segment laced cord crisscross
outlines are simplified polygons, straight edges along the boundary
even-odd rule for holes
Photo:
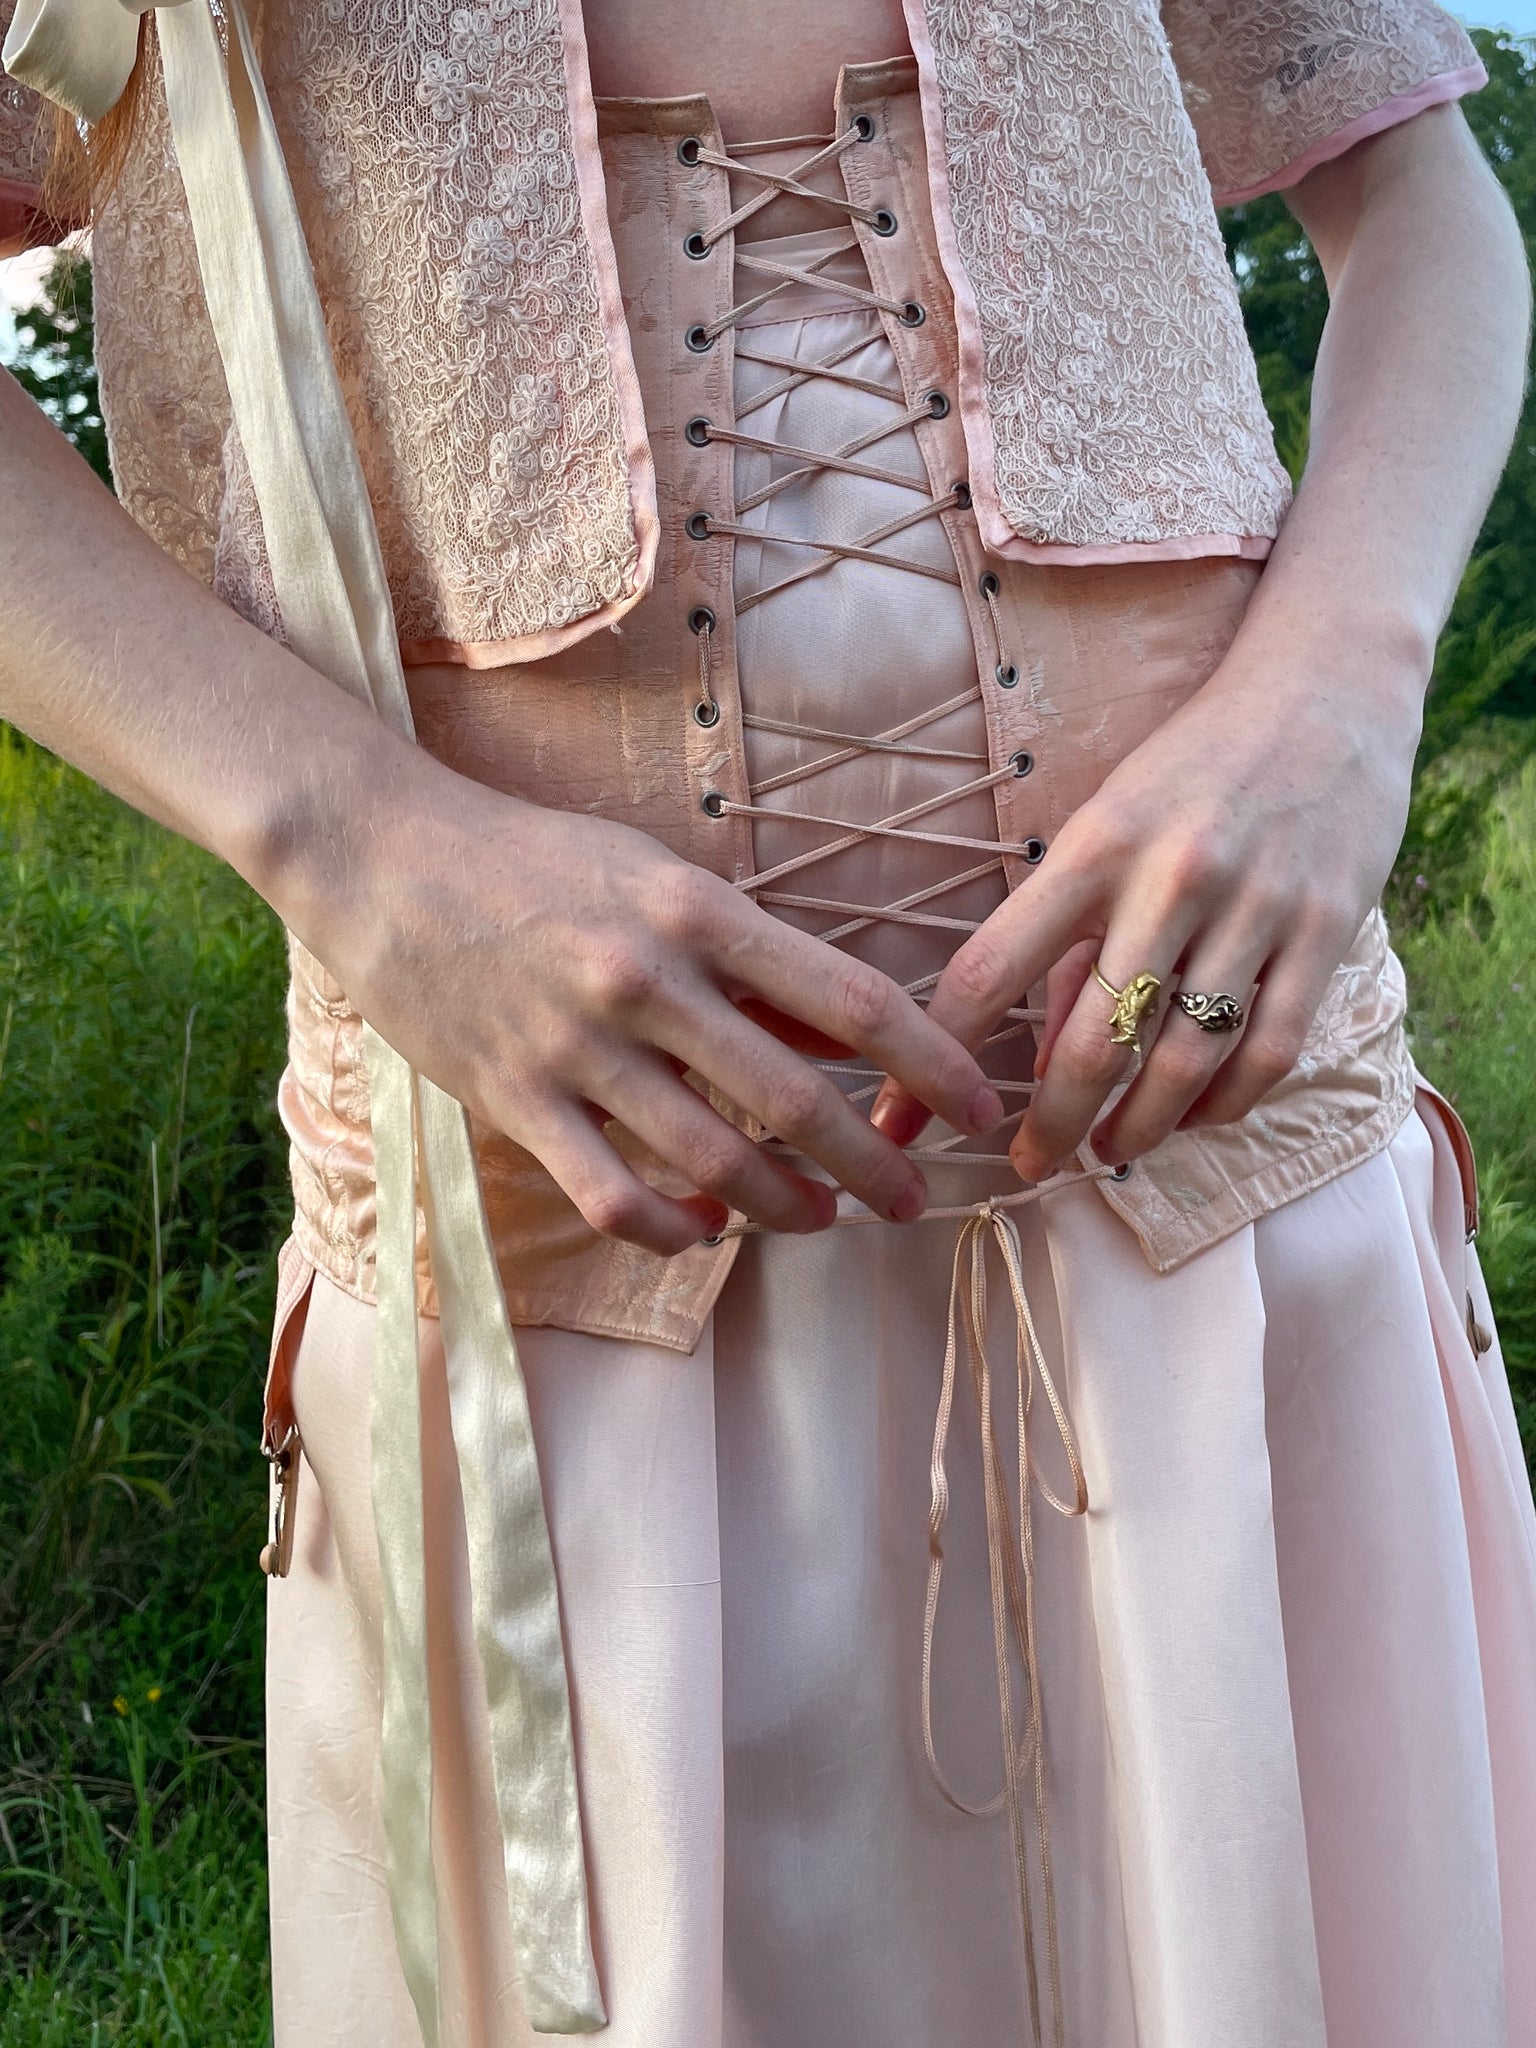
[[[737,361],[776,374],[738,403],[733,421],[693,420],[686,429],[691,440],[722,442],[767,461],[767,479],[736,495],[729,514],[696,512],[689,530],[805,553],[805,561],[735,593],[738,618],[843,563],[860,563],[961,587],[953,556],[926,560],[893,544],[970,500],[963,481],[936,495],[925,477],[881,457],[882,446],[948,410],[949,399],[936,390],[911,403],[898,377],[875,376],[853,365],[879,331],[874,324],[818,353],[792,353],[753,345],[766,306],[785,292],[825,296],[829,310],[859,309],[913,326],[926,317],[922,306],[869,289],[852,228],[799,263],[738,246],[737,273],[765,283],[689,334],[689,346],[702,349],[733,328]],[[782,825],[790,819],[814,836],[802,850],[764,866],[738,885],[768,908],[827,915],[823,939],[842,944],[882,923],[941,935],[948,950],[977,928],[978,919],[953,914],[945,900],[988,880],[1003,881],[1005,855],[1038,860],[1038,842],[1015,844],[945,828],[945,815],[1028,770],[1027,755],[993,768],[983,746],[948,745],[932,731],[981,703],[981,689],[974,685],[874,733],[765,715],[743,706],[744,730],[799,741],[804,749],[796,765],[754,779],[743,803],[711,790],[704,800],[708,811]],[[868,136],[857,120],[833,139],[798,138],[812,152],[789,172],[754,160],[796,145],[756,141],[715,151],[699,143],[694,159],[761,189],[692,239],[692,255],[709,250],[786,194],[886,234],[897,227],[894,215],[808,181]],[[810,536],[762,523],[763,508],[828,476],[869,481],[910,498],[910,506],[851,536],[821,530]],[[951,852],[959,862],[950,872],[877,902],[815,891],[815,870],[870,839]],[[876,755],[899,755],[954,767],[948,786],[879,816],[852,817],[811,795],[850,762]],[[814,381],[884,401],[873,423],[834,445],[817,445],[755,427],[757,417]],[[701,610],[689,620],[699,638],[700,697],[694,716],[705,725],[718,717],[711,676],[712,614]],[[913,1151],[919,1159],[962,1158],[979,1167],[1006,1165],[1006,1151],[963,1149],[967,1141],[948,1135]],[[864,1070],[824,1064],[850,1082],[853,1099],[873,1097],[880,1079]],[[1016,1008],[987,1043],[1004,1045],[1041,1018]],[[998,1086],[1016,1102],[1009,1122],[1016,1122],[1034,1083],[1010,1078]],[[921,1001],[937,979],[937,969],[906,981],[907,991]],[[982,589],[996,633],[1002,631],[994,594],[984,578]],[[785,808],[784,792],[798,788],[804,800]]]
[[[1065,2048],[1065,2020],[1035,1596],[1034,1492],[1058,1515],[1082,1516],[1088,1495],[1072,1426],[1043,1352],[1024,1284],[1022,1243],[1011,1213],[1065,1187],[1112,1173],[1106,1166],[996,1193],[1008,1140],[1036,1084],[1015,1072],[992,1077],[1010,1109],[999,1134],[984,1142],[944,1131],[908,1151],[919,1162],[986,1170],[991,1183],[980,1199],[931,1205],[925,1219],[958,1221],[932,1458],[928,1580],[923,1623],[921,1716],[926,1763],[942,1796],[963,1813],[1006,1816],[1014,1861],[1027,2015],[1036,2048]],[[802,263],[738,248],[737,270],[763,285],[689,339],[697,349],[736,328],[736,362],[768,374],[727,423],[690,422],[689,438],[727,442],[765,474],[736,492],[729,516],[695,513],[689,531],[754,544],[768,563],[781,548],[804,554],[792,569],[769,568],[744,589],[749,549],[737,547],[735,608],[739,618],[836,569],[859,564],[961,587],[953,555],[931,546],[927,560],[895,545],[970,500],[964,483],[936,495],[923,462],[898,466],[891,444],[929,418],[943,418],[949,403],[939,391],[912,402],[901,384],[868,372],[878,316],[916,326],[924,309],[868,290],[850,273],[859,238],[849,232]],[[1044,851],[1038,841],[1009,844],[975,830],[977,802],[1034,767],[1027,752],[995,767],[986,746],[981,684],[934,691],[934,700],[874,730],[858,731],[842,697],[823,699],[823,716],[795,718],[754,706],[743,675],[742,716],[751,773],[745,802],[707,791],[706,812],[752,820],[754,835],[789,832],[788,847],[736,884],[767,909],[813,919],[824,942],[845,945],[888,926],[911,934],[907,993],[926,1000],[954,948],[978,928],[977,904],[1006,891],[1008,855],[1033,863]],[[969,1378],[979,1431],[1003,1781],[997,1796],[979,1805],[957,1794],[941,1764],[934,1729],[935,1640],[950,1495],[945,1461],[958,1381]],[[700,159],[764,187],[696,241],[709,248],[783,194],[811,200],[889,234],[895,218],[805,182],[864,136],[857,123],[786,174],[754,166],[752,156],[779,145],[750,145]],[[1014,1328],[1017,1467],[1011,1491],[993,1414],[987,1258],[1001,1261]],[[827,446],[758,426],[761,416],[816,382],[857,394],[860,431]],[[795,354],[754,344],[776,322],[762,310],[787,293],[870,316],[818,353],[799,353],[813,318],[798,326]],[[1029,1430],[1037,1393],[1048,1409],[1071,1482],[1060,1494],[1043,1478]],[[867,484],[911,502],[851,537],[830,530],[838,504],[858,504]],[[862,845],[882,848],[883,894],[822,872]],[[997,578],[985,572],[978,585],[994,634],[997,685],[1011,689],[1019,678],[1003,649]],[[701,608],[689,620],[699,638],[701,724],[717,718],[710,666],[713,615]],[[819,1061],[855,1103],[872,1099],[883,1079],[864,1062]],[[982,1052],[1014,1051],[1044,1014],[1019,1005],[998,1022]],[[792,498],[797,515],[817,505],[816,532],[781,529],[770,514]],[[839,1196],[839,1225],[874,1225],[884,1220],[848,1196]],[[885,770],[864,779],[841,773],[864,761]],[[831,479],[848,485],[807,500],[804,492]],[[766,1149],[808,1164],[771,1136]],[[746,1236],[758,1227],[741,1221],[724,1234]]]

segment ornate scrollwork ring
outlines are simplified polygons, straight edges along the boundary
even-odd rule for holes
[[[1179,989],[1170,1000],[1202,1030],[1215,1033],[1230,1033],[1241,1029],[1245,1019],[1245,1008],[1233,995],[1224,992],[1204,993]]]
[[[1118,1045],[1139,1046],[1139,1024],[1155,1003],[1161,986],[1159,978],[1147,971],[1140,972],[1121,989],[1116,989],[1095,962],[1092,971],[1101,988],[1112,998],[1115,1005],[1111,1021],[1111,1042]]]

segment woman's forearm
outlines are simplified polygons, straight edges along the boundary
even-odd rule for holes
[[[311,868],[347,859],[346,835],[364,829],[357,794],[448,772],[390,733],[369,710],[228,609],[143,534],[13,379],[0,374],[0,714],[149,815],[218,853],[296,922]]]
[[[920,1172],[819,1072],[753,1018],[758,1014],[854,1047],[963,1129],[988,1128],[1003,1108],[974,1061],[885,976],[770,915],[723,881],[691,868],[638,831],[596,817],[545,810],[472,783],[388,731],[370,711],[230,612],[143,536],[13,381],[0,373],[0,712],[153,817],[213,849],[245,875],[334,973],[365,1016],[412,1064],[540,1158],[593,1227],[669,1254],[721,1229],[732,1207],[775,1230],[825,1228],[837,1211],[830,1188],[762,1151],[681,1078],[691,1066],[880,1214],[909,1221],[925,1204]],[[699,1192],[680,1199],[645,1183],[598,1127],[616,1116]]]
[[[1288,197],[1313,241],[1329,284],[1330,306],[1313,384],[1310,459],[1300,488],[1233,653],[1239,673],[1256,662],[1273,673],[1277,656],[1299,676],[1383,687],[1383,713],[1416,720],[1439,632],[1509,448],[1522,397],[1529,305],[1526,259],[1512,212],[1456,108],[1423,114],[1314,171]]]

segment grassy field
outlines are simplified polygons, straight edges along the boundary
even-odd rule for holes
[[[262,1462],[256,1452],[260,1375],[286,1183],[271,1100],[280,1053],[281,937],[266,910],[216,862],[152,827],[0,727],[0,1629],[4,1752],[0,1762],[0,2048],[259,2047],[268,2040],[260,1760]],[[1536,1418],[1536,767],[1500,769],[1526,749],[1522,730],[1440,764],[1421,792],[1419,828],[1393,892],[1416,1001],[1420,1064],[1457,1099],[1480,1146],[1485,1197],[1484,1244],[1530,1442]]]
[[[264,1465],[256,1449],[261,1371],[285,1176],[271,1102],[280,1052],[282,939],[267,911],[219,864],[145,823],[0,727],[0,1546],[0,2013],[3,2048],[260,2044],[268,2040],[262,1828],[260,1682]]]

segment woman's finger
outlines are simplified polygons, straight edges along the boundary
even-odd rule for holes
[[[878,970],[766,914],[758,913],[736,925],[729,943],[715,949],[713,962],[733,1002],[756,998],[797,1019],[839,1046],[849,1047],[906,1086],[921,1101],[961,1131],[989,1130],[1002,1116],[1002,1102],[968,1051],[893,981]]]
[[[1293,942],[1265,966],[1240,1043],[1182,1119],[1185,1128],[1239,1121],[1294,1069],[1332,975],[1346,947],[1331,934],[1321,933]]]
[[[1037,1032],[1033,1071],[1036,1082],[1044,1079],[1052,1048],[1091,974],[1100,946],[1100,940],[1089,939],[1072,948],[1049,970],[1046,980],[1045,1017]]]
[[[936,983],[927,1008],[928,1019],[969,1049],[978,1050],[1009,1008],[1025,1002],[1029,990],[1085,935],[1101,902],[1102,879],[1087,867],[1066,861],[1051,867],[1059,848],[957,950]],[[940,1108],[912,1090],[892,1067],[885,1067],[890,1080],[877,1099],[871,1119],[900,1143],[910,1143],[926,1120],[921,1108]]]
[[[706,1194],[675,1199],[648,1185],[628,1166],[584,1106],[573,1102],[550,1107],[531,1129],[526,1111],[520,1119],[520,1137],[570,1199],[589,1226],[602,1234],[669,1257],[724,1229],[730,1217],[726,1203]]]
[[[1137,1045],[1116,1041],[1116,998],[1101,984],[1092,967],[1050,1050],[1046,1073],[1036,1089],[1009,1152],[1022,1177],[1033,1182],[1047,1178],[1083,1141],[1111,1092],[1132,1068]],[[1093,964],[1116,991],[1125,991],[1139,975],[1149,975],[1164,989],[1187,942],[1195,913],[1191,905],[1181,911],[1155,910],[1129,906],[1114,919]],[[1149,1008],[1139,1029],[1150,1035],[1154,1018]]]
[[[700,1191],[767,1228],[784,1233],[805,1233],[829,1227],[838,1213],[835,1190],[802,1174],[765,1152],[691,1087],[676,1078],[668,1062],[628,1065],[620,1081],[605,1091],[604,1108]]]
[[[658,1035],[666,1050],[680,1055],[699,1073],[721,1086],[777,1139],[814,1162],[875,1213],[897,1222],[912,1222],[927,1204],[927,1186],[920,1172],[893,1142],[861,1115],[829,1077],[752,1022],[716,993],[708,992],[659,1022]]]
[[[1093,1148],[1101,1159],[1118,1163],[1145,1155],[1169,1135],[1235,1052],[1239,1042],[1234,1031],[1205,1029],[1171,998],[1131,1083],[1093,1134]],[[1180,964],[1178,994],[1229,995],[1237,1005],[1246,1007],[1271,945],[1269,932],[1255,931],[1251,922],[1236,929],[1230,918],[1217,931],[1202,933]]]

